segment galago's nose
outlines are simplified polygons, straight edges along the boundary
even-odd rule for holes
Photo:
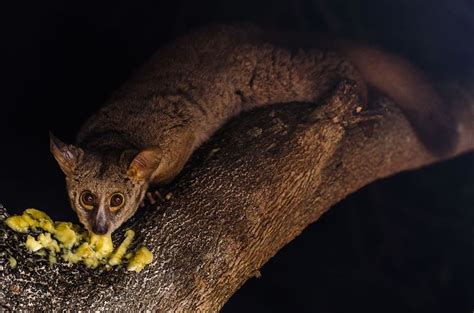
[[[95,234],[102,235],[106,234],[109,230],[109,226],[107,218],[105,213],[103,209],[99,209],[92,224],[92,230]]]
[[[105,223],[94,223],[92,226],[92,230],[95,234],[100,235],[108,234],[107,233],[109,228],[107,224]]]

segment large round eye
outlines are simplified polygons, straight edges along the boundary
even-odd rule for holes
[[[123,194],[119,193],[116,193],[112,195],[110,199],[110,209],[113,211],[115,211],[121,208],[124,204],[124,198]]]
[[[95,196],[89,191],[83,191],[80,197],[80,203],[84,208],[89,210],[93,209],[95,202]]]

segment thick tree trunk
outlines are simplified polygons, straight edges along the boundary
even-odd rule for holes
[[[51,267],[26,253],[17,243],[23,238],[0,223],[0,252],[4,254],[0,259],[0,307],[4,309],[71,309],[103,310],[124,309],[130,310],[153,309],[164,311],[217,311],[246,280],[255,275],[264,263],[333,205],[354,191],[375,180],[404,170],[416,168],[440,160],[426,151],[399,110],[387,100],[375,99],[370,108],[359,113],[353,86],[348,82],[342,82],[337,89],[320,104],[289,104],[252,111],[233,120],[209,142],[198,151],[181,177],[170,187],[174,197],[157,208],[147,208],[132,227],[137,231],[138,241],[147,245],[155,255],[154,262],[139,274],[126,272],[123,268],[110,271],[91,270],[81,267],[71,267],[61,264]],[[474,149],[474,103],[469,86],[453,86],[446,86],[456,98],[457,107],[451,109],[458,113],[460,143],[452,156]],[[7,264],[7,255],[13,255],[18,261],[17,267],[12,269]],[[369,114],[376,109],[377,115]]]

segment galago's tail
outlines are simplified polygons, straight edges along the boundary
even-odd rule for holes
[[[429,150],[439,155],[446,155],[453,151],[458,141],[458,134],[455,121],[449,104],[437,90],[428,77],[419,69],[404,58],[371,46],[345,41],[337,41],[336,46],[354,65],[360,72],[366,82],[391,98],[399,107]]]

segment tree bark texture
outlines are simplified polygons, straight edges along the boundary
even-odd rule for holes
[[[402,114],[393,103],[382,97],[375,99],[359,113],[355,88],[351,82],[342,81],[334,91],[317,104],[285,104],[248,112],[232,120],[195,154],[183,173],[169,188],[173,195],[171,200],[143,210],[131,225],[137,232],[137,242],[147,245],[154,254],[154,261],[139,274],[131,273],[120,267],[109,271],[93,270],[78,266],[70,267],[61,263],[50,267],[47,262],[31,256],[17,242],[24,240],[24,235],[13,233],[4,223],[0,223],[0,249],[6,256],[0,257],[0,308],[8,310],[30,309],[105,310],[218,311],[247,279],[259,274],[258,270],[274,255],[337,202],[369,183],[401,171],[417,168],[440,160],[425,149]],[[474,146],[474,104],[471,86],[459,82],[442,85],[456,100],[456,107],[452,108],[457,117],[460,140],[457,148],[450,157],[472,150]],[[7,260],[9,254],[18,260],[17,268],[9,268]],[[4,218],[8,213],[3,209],[0,215]]]

